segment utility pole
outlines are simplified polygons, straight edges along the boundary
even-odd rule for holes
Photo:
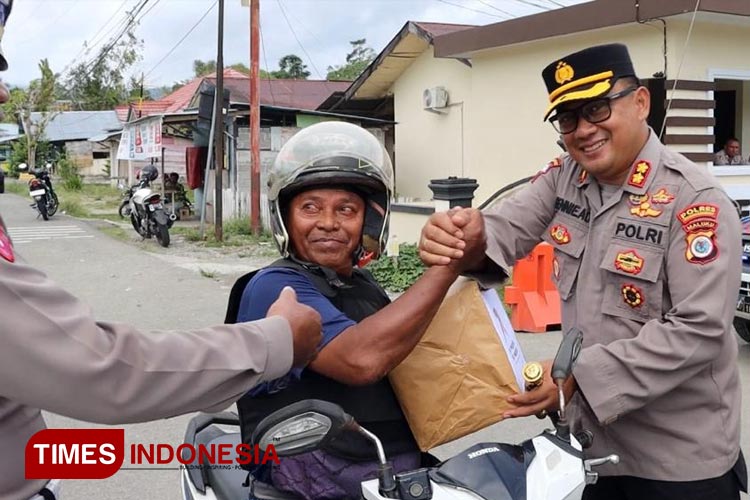
[[[250,0],[250,100],[250,119],[249,124],[251,159],[251,202],[250,206],[251,216],[251,228],[254,235],[259,236],[261,232],[260,211],[260,119],[259,96],[260,92],[259,77],[259,17],[260,13],[259,0]]]
[[[218,33],[216,67],[216,79],[214,117],[215,131],[214,139],[215,161],[215,198],[214,202],[215,218],[215,237],[217,241],[223,241],[223,190],[222,181],[224,161],[224,131],[223,108],[224,101],[223,96],[223,47],[224,25],[224,0],[218,0]]]

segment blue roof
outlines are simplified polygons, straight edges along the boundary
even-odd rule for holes
[[[51,142],[62,141],[86,140],[90,137],[115,130],[120,130],[122,126],[114,109],[105,111],[70,111],[57,113],[47,125],[44,135],[46,140]],[[34,112],[30,114],[32,122],[36,123],[41,119],[42,113]]]

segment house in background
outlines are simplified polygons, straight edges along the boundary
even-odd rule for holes
[[[77,166],[81,175],[89,177],[108,176],[111,165],[110,160],[110,153],[108,149],[88,140],[92,136],[109,133],[119,130],[123,127],[114,111],[64,111],[55,114],[44,130],[43,139],[53,144],[55,148],[66,153],[68,158]],[[31,116],[32,127],[40,121],[43,113],[33,112]]]
[[[402,201],[431,198],[431,192],[427,187],[431,179],[465,175],[465,104],[471,93],[471,65],[467,59],[437,59],[434,55],[433,39],[442,35],[469,30],[475,26],[467,25],[408,21],[360,76],[350,86],[345,92],[331,96],[319,109],[334,112],[355,114],[392,121],[398,124],[386,134],[386,147],[391,152],[395,169],[396,199]]]
[[[637,3],[618,0],[593,0],[588,2],[479,27],[462,27],[434,35],[421,52],[399,51],[399,44],[414,37],[426,23],[408,23],[345,94],[337,110],[371,106],[373,99],[393,100],[396,191],[402,198],[427,200],[432,196],[427,186],[431,179],[452,175],[474,178],[479,182],[475,205],[487,199],[500,187],[533,174],[560,152],[555,131],[541,120],[548,101],[540,70],[559,57],[594,44],[621,42],[628,45],[634,65],[652,95],[651,126],[667,145],[713,171],[735,199],[750,199],[750,167],[712,167],[712,154],[729,134],[740,137],[744,155],[750,154],[750,62],[745,51],[750,44],[750,3],[746,0],[641,0]],[[399,64],[395,72],[389,64]]]

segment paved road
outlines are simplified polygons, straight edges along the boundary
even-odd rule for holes
[[[60,284],[87,302],[99,319],[131,322],[145,329],[204,326],[222,321],[229,289],[227,283],[201,276],[200,272],[166,261],[163,257],[170,249],[161,251],[153,241],[154,254],[148,252],[149,244],[135,246],[112,239],[87,223],[59,214],[46,221],[39,220],[24,198],[9,194],[0,195],[0,209],[16,241],[17,250],[28,262],[41,268]],[[64,487],[65,499],[97,498],[101,500],[161,499],[179,500],[180,494],[177,470],[122,470],[110,479],[98,481],[67,481]],[[532,418],[504,422],[435,450],[438,456],[445,458],[476,442],[485,441],[518,442],[540,431],[548,423]],[[189,417],[184,416],[151,423],[125,426],[127,443],[180,443]],[[559,331],[543,334],[518,334],[527,359],[541,359],[553,356],[560,338]],[[741,342],[739,360],[744,387],[750,386],[750,345]],[[56,415],[47,414],[50,427],[100,427]],[[750,433],[744,433],[743,444],[746,456],[750,454]],[[742,408],[746,423],[750,412],[747,397]],[[35,238],[35,233],[46,237]]]

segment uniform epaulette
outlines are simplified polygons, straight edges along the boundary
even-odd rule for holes
[[[706,168],[697,165],[680,154],[676,153],[670,151],[663,160],[663,165],[672,170],[678,171],[695,191],[702,191],[707,189],[719,187],[719,184]]]

